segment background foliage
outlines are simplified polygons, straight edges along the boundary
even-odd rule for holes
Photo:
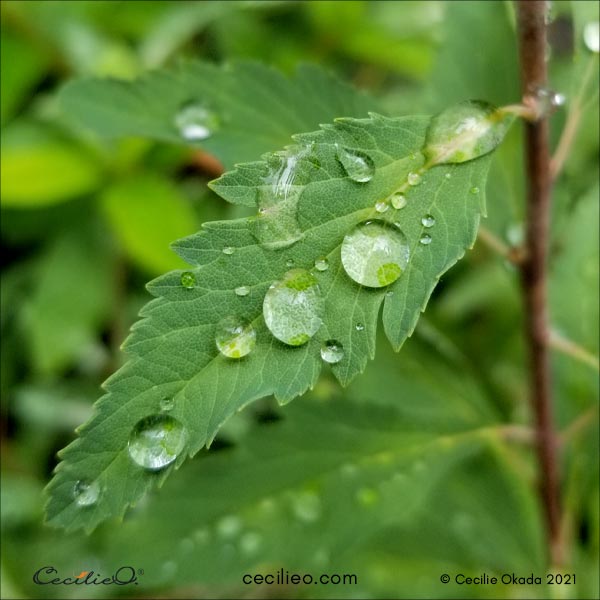
[[[438,583],[440,573],[544,573],[545,551],[531,449],[512,425],[529,424],[517,272],[480,242],[441,282],[412,339],[395,355],[383,338],[365,373],[344,390],[325,372],[312,391],[285,408],[266,398],[230,419],[208,453],[203,452],[126,515],[124,523],[106,522],[90,536],[58,532],[42,525],[42,489],[56,463],[55,454],[89,416],[101,382],[121,363],[119,347],[147,296],[145,281],[182,264],[168,244],[198,230],[201,222],[244,216],[246,208],[227,204],[205,186],[219,169],[203,150],[139,137],[103,140],[86,131],[58,99],[64,83],[75,77],[106,75],[128,80],[151,68],[177,64],[185,56],[219,63],[253,57],[293,76],[300,62],[317,62],[376,98],[372,108],[394,115],[429,114],[461,100],[479,97],[500,105],[519,100],[512,6],[502,2],[2,2],[1,75],[2,386],[2,598],[77,597],[78,589],[33,587],[31,573],[50,563],[69,576],[90,568],[105,573],[124,563],[145,569],[138,588],[87,590],[89,596],[212,597],[274,595],[273,589],[241,586],[241,573],[277,571],[357,573],[359,586],[277,589],[283,597],[549,597],[548,589],[466,588]],[[580,130],[554,194],[551,306],[554,329],[598,356],[598,81],[587,87]],[[598,525],[597,371],[571,357],[556,353],[553,364],[555,401],[560,430],[567,429],[564,458],[565,527],[569,544],[568,571],[577,573],[578,585],[563,592],[572,597],[597,597]],[[567,95],[567,106],[551,119],[555,144],[594,57],[583,47],[582,27],[599,16],[596,2],[553,3],[549,55],[552,86]],[[510,244],[520,241],[523,215],[520,130],[515,126],[493,160],[487,188],[488,229]],[[252,135],[238,160],[250,160],[287,142],[282,134],[262,137],[253,156]],[[248,89],[231,85],[227,94],[243,101]]]

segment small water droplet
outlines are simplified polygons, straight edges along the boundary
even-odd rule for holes
[[[150,470],[160,470],[173,462],[184,448],[186,439],[185,430],[181,423],[172,417],[163,414],[150,416],[142,419],[135,425],[130,436],[128,447],[130,457],[139,465]]]
[[[400,192],[396,192],[390,196],[390,200],[392,205],[394,209],[400,210],[406,206],[407,202],[405,195]]]
[[[452,176],[450,172],[448,172],[445,174],[445,178],[447,179],[450,179]]]
[[[290,268],[294,266],[294,264],[295,264],[293,259],[287,259],[285,265],[286,263],[286,267]]]
[[[236,287],[234,291],[236,295],[240,297],[244,297],[248,295],[250,292],[250,290],[248,286],[238,286],[240,287]]]
[[[254,555],[259,550],[262,543],[262,539],[261,535],[255,532],[247,532],[241,536],[239,544],[241,552],[246,555]]]
[[[415,172],[410,172],[407,177],[407,182],[408,180],[409,185],[414,186],[418,185],[421,181],[421,175]]]
[[[233,254],[235,250],[234,248],[230,246],[227,246],[223,248],[222,252],[227,255],[231,255]]]
[[[583,31],[583,36],[585,45],[591,52],[598,53],[600,52],[600,25],[598,21],[590,22],[585,25]]]
[[[341,164],[349,178],[356,182],[363,183],[369,182],[373,178],[375,171],[375,167],[371,158],[363,152],[351,150],[337,146],[337,158]]]
[[[83,507],[90,506],[96,503],[100,495],[100,484],[96,481],[89,483],[81,480],[76,482],[73,489],[73,495],[77,505]]]
[[[475,195],[479,193],[480,189],[477,187],[475,186],[470,188],[470,193]]]
[[[420,240],[419,240],[422,245],[427,245],[431,244],[432,240],[432,238],[429,234],[425,233],[421,235]]]
[[[393,290],[388,290],[385,295],[387,297],[392,297],[394,294]]]
[[[397,280],[405,269],[409,260],[409,247],[405,235],[397,226],[379,221],[370,221],[360,224],[344,237],[341,250],[341,258],[343,267],[350,278],[361,285],[374,288],[387,286]]]
[[[326,271],[329,267],[329,263],[328,259],[323,257],[324,258],[316,259],[314,265],[316,270],[322,272]]]
[[[363,331],[364,329],[365,328],[363,323],[358,322],[355,326],[356,331]]]
[[[321,514],[321,502],[319,496],[313,492],[306,491],[295,495],[292,499],[292,509],[296,517],[300,520],[307,523],[314,522],[320,518]]]
[[[208,139],[219,126],[219,120],[216,114],[201,104],[197,103],[188,103],[182,107],[175,117],[175,125],[181,136],[186,140],[193,141]]]
[[[320,351],[322,359],[326,362],[330,364],[334,364],[339,363],[343,359],[344,355],[344,351],[343,347],[341,343],[335,340],[327,340],[322,346]]]
[[[375,209],[378,213],[382,213],[386,212],[389,208],[389,205],[387,201],[383,200],[378,202],[375,205]]]
[[[256,340],[256,332],[250,323],[236,316],[230,316],[221,320],[216,327],[215,341],[218,349],[225,357],[238,359],[249,354],[255,346]]]
[[[359,503],[363,506],[368,507],[372,506],[379,501],[379,493],[374,488],[363,487],[358,490],[356,494],[356,498]]]
[[[292,269],[285,274],[281,280],[274,283],[266,293],[263,304],[263,314],[266,324],[273,336],[288,345],[297,346],[304,344],[315,334],[322,324],[322,316],[324,305],[320,290],[314,275],[303,269]]]
[[[161,410],[167,412],[173,409],[175,404],[175,400],[174,397],[165,397],[160,400],[160,401],[159,405]]]
[[[196,278],[194,273],[188,271],[181,274],[180,279],[181,284],[184,288],[189,289],[193,289],[196,284]]]
[[[435,218],[432,215],[428,214],[423,216],[421,220],[421,224],[425,227],[430,228],[434,226],[436,221],[435,222]]]
[[[217,533],[221,538],[226,539],[230,539],[234,537],[241,531],[242,527],[242,523],[241,519],[237,516],[233,515],[226,515],[218,521],[216,527]]]

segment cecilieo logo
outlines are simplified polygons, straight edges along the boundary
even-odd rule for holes
[[[138,584],[138,576],[143,575],[143,570],[128,566],[122,566],[113,574],[109,576],[105,576],[92,570],[88,571],[82,571],[79,575],[70,577],[60,577],[57,570],[54,566],[45,566],[36,571],[33,576],[33,582],[38,585],[121,585]]]

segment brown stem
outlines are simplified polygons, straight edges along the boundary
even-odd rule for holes
[[[525,309],[525,332],[531,363],[531,404],[535,419],[538,458],[541,473],[540,492],[545,515],[551,560],[554,566],[562,564],[562,545],[560,539],[559,479],[557,445],[557,438],[553,421],[549,356],[549,326],[547,304],[547,265],[551,190],[548,116],[543,114],[535,122],[525,122],[525,165],[527,184],[527,213],[526,256],[520,266]],[[546,0],[521,0],[516,2],[521,70],[522,90],[524,98],[536,97],[538,91],[546,88],[547,82],[545,14]]]

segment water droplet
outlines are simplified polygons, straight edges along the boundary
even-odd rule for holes
[[[182,107],[175,117],[175,125],[181,135],[186,140],[193,141],[208,139],[219,126],[219,120],[216,114],[200,104],[196,103],[188,103]]]
[[[365,328],[363,323],[358,322],[355,326],[356,331],[363,331],[364,329]]]
[[[240,551],[244,554],[249,555],[253,555],[259,550],[262,543],[262,539],[261,535],[255,532],[246,532],[240,539],[239,546],[240,544]]]
[[[409,185],[414,186],[418,185],[421,181],[421,175],[415,172],[410,172],[407,177],[407,178]]]
[[[546,88],[538,88],[535,93],[536,98],[538,103],[537,110],[540,116],[544,116],[552,114],[558,107],[563,106],[566,101],[566,98],[564,94],[556,92],[553,90]]]
[[[432,215],[428,214],[424,216],[423,216],[421,220],[422,225],[425,227],[429,228],[434,226],[436,221],[435,222],[435,218]]]
[[[445,178],[447,179],[450,179],[452,176],[450,172],[448,172],[445,174]]]
[[[315,260],[315,261],[314,265],[316,270],[322,272],[326,271],[329,267],[329,263],[327,258],[322,258]]]
[[[295,264],[293,259],[287,259],[285,265],[286,263],[286,267],[290,268],[294,266],[294,264]]]
[[[285,274],[281,280],[274,283],[266,293],[263,304],[263,315],[267,326],[274,337],[291,346],[298,346],[307,342],[321,326],[324,303],[315,276],[303,269],[292,269]]]
[[[343,347],[341,343],[335,340],[327,340],[322,346],[320,351],[322,359],[326,362],[330,364],[334,364],[339,363],[343,359],[344,355],[344,351]]]
[[[100,495],[100,484],[96,481],[89,483],[80,480],[75,483],[73,490],[73,495],[77,505],[83,507],[92,505],[96,503]]]
[[[432,238],[429,234],[425,233],[421,235],[420,240],[419,240],[422,245],[427,245],[431,244],[432,240]]]
[[[196,284],[196,278],[194,273],[188,271],[181,274],[180,279],[181,284],[184,288],[189,289],[193,289]]]
[[[184,448],[186,439],[185,430],[179,421],[170,416],[164,415],[153,415],[142,419],[135,425],[130,436],[128,447],[130,457],[139,465],[150,470],[160,470],[173,462]]]
[[[407,266],[409,258],[409,247],[405,235],[397,226],[388,224],[381,221],[369,221],[359,225],[346,235],[343,241],[341,251],[341,259],[344,268],[349,277],[359,284],[369,287],[384,287],[396,281]]]
[[[382,213],[386,212],[389,208],[389,205],[387,201],[383,200],[378,202],[375,205],[375,209],[378,213]]]
[[[320,518],[321,514],[321,502],[319,496],[313,492],[306,491],[295,495],[292,499],[292,509],[296,517],[300,520],[307,523],[314,522]]]
[[[357,182],[362,183],[368,182],[372,179],[375,172],[375,166],[371,158],[363,152],[351,150],[337,146],[337,158],[341,164],[350,179]]]
[[[173,409],[174,408],[175,402],[174,397],[165,397],[160,400],[160,401],[159,405],[161,410],[167,412]]]
[[[479,101],[467,101],[452,106],[435,116],[432,120],[427,132],[426,145],[424,152],[430,164],[441,164],[460,163],[475,159],[494,150],[502,140],[507,130],[514,119],[514,115],[506,113],[485,102]]]
[[[234,248],[230,246],[227,246],[223,248],[222,252],[227,255],[231,255],[233,254],[235,250]]]
[[[392,205],[394,209],[400,210],[406,206],[407,202],[405,195],[399,192],[396,192],[390,196],[390,200]]]
[[[250,290],[248,286],[238,286],[240,287],[236,287],[234,291],[237,296],[242,297],[247,296],[250,292]]]
[[[585,45],[591,52],[598,53],[600,52],[600,25],[598,21],[590,22],[585,25],[583,31],[583,36]]]
[[[216,329],[215,340],[218,349],[225,357],[237,359],[248,355],[254,347],[256,342],[256,332],[250,323],[236,316],[229,316],[219,322]]]
[[[475,186],[470,188],[470,193],[475,195],[479,193],[480,189],[477,187]]]
[[[242,523],[240,518],[234,515],[227,515],[219,520],[216,526],[217,533],[221,538],[226,539],[230,539],[236,536],[240,531],[242,527]]]
[[[374,488],[363,487],[358,490],[356,494],[356,498],[359,503],[363,506],[368,507],[372,506],[379,501],[379,493]]]

